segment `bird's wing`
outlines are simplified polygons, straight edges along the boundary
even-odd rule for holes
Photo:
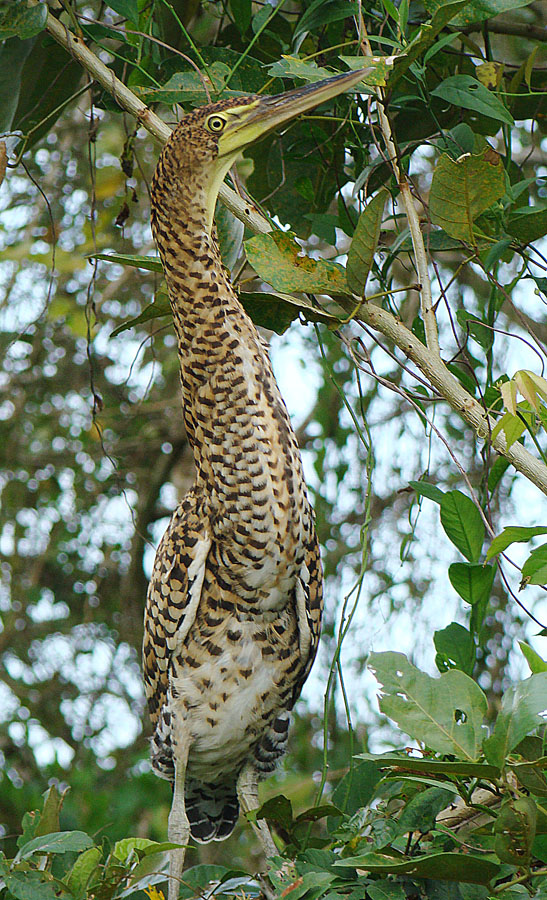
[[[191,490],[174,513],[158,548],[147,596],[144,626],[143,657],[143,669],[145,688],[152,723],[155,724],[166,697],[170,656],[174,650],[182,644],[194,622],[201,595],[207,557],[211,544],[203,519],[198,513],[195,494]]]
[[[299,572],[296,587],[296,606],[299,634],[299,646],[302,665],[301,673],[296,685],[293,697],[293,703],[297,699],[313,664],[319,644],[323,606],[323,578],[319,546],[315,531],[313,529],[307,546],[304,561]]]

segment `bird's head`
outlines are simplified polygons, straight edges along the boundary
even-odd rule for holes
[[[275,96],[253,95],[229,99],[197,109],[183,117],[166,144],[159,164],[167,180],[179,179],[202,183],[206,195],[207,219],[210,230],[219,189],[228,171],[240,153],[251,144],[272,130],[358,83],[367,71],[363,69],[346,73]]]

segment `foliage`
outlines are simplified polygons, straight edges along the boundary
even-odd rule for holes
[[[279,794],[262,805],[256,816],[267,820],[283,843],[283,854],[271,861],[269,875],[274,897],[357,898],[438,896],[439,883],[456,882],[459,886],[458,898],[512,897],[513,885],[524,884],[532,896],[542,897],[547,885],[547,758],[544,738],[534,734],[547,694],[547,672],[537,673],[506,691],[490,736],[482,725],[487,699],[471,677],[454,669],[435,680],[412,666],[403,654],[373,653],[369,664],[382,685],[380,705],[419,746],[420,750],[359,755],[333,792],[333,804],[316,805],[295,816],[290,799]],[[169,848],[176,846],[140,838],[125,838],[112,846],[96,845],[82,831],[57,831],[63,797],[52,786],[45,796],[43,808],[25,816],[15,858],[0,861],[1,886],[11,895],[29,900],[53,897],[128,897],[145,889],[151,899],[160,897],[152,887],[164,880]],[[202,864],[185,870],[180,897],[195,897],[205,890],[209,896],[257,896],[261,884],[245,872],[223,866]]]
[[[269,3],[163,0],[63,0],[63,4],[9,0],[0,4],[0,170],[4,144],[9,163],[0,199],[2,368],[1,525],[0,661],[3,668],[0,820],[8,838],[1,868],[8,895],[24,898],[126,896],[160,879],[169,797],[148,770],[138,660],[150,549],[191,477],[191,460],[179,411],[178,369],[161,271],[149,238],[147,185],[159,149],[119,106],[123,98],[91,78],[47,30],[48,10],[142,100],[169,122],[201,102],[253,92],[279,92],[363,64],[363,55],[376,54],[360,87],[245,151],[237,179],[282,228],[257,237],[219,207],[216,220],[225,261],[253,320],[284,338],[272,344],[290,378],[301,356],[307,409],[286,394],[297,415],[328,584],[323,651],[296,720],[290,763],[270,785],[263,810],[284,844],[273,880],[276,895],[315,898],[462,898],[546,896],[545,753],[541,728],[547,663],[535,648],[545,634],[540,602],[547,580],[545,523],[547,386],[544,376],[547,210],[541,173],[546,83],[539,53],[544,27],[535,5],[518,0],[466,0],[362,4],[324,0]],[[215,894],[259,894],[253,849],[243,828],[230,845],[194,851],[182,896],[200,895],[215,881]],[[370,755],[369,746],[393,745],[398,728],[418,743],[419,751]],[[383,685],[378,715],[363,677],[367,659]],[[456,826],[442,811],[459,797],[466,804]],[[436,663],[440,679],[421,670]],[[519,681],[526,660],[533,675]]]

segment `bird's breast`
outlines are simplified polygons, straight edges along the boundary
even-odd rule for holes
[[[279,711],[288,708],[295,675],[298,669],[298,637],[295,611],[287,608],[279,615],[243,620],[236,616],[227,617],[216,627],[210,626],[211,616],[201,616],[171,666],[169,706],[174,714],[184,719],[191,741],[188,769],[192,776],[207,782],[211,777],[219,778],[225,768],[227,775],[240,767]]]

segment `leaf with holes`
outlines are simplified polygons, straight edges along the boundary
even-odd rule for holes
[[[245,248],[249,262],[261,278],[276,290],[284,293],[303,292],[309,293],[342,294],[349,293],[344,268],[336,263],[322,259],[313,259],[302,253],[302,249],[291,232],[276,231],[271,233],[258,235],[245,242]]]
[[[450,236],[470,243],[474,242],[474,220],[504,195],[506,182],[504,169],[499,156],[490,147],[478,155],[465,154],[455,161],[445,153],[441,156],[434,170],[429,197],[431,221],[442,228]]]
[[[497,96],[490,91],[476,79],[469,75],[455,75],[447,78],[430,93],[435,96],[448,101],[451,105],[472,110],[510,125],[514,125],[514,120],[512,116]]]
[[[347,260],[346,275],[348,284],[352,292],[359,296],[364,296],[367,279],[372,267],[381,229],[384,209],[389,193],[386,189],[382,188],[370,201],[360,215],[349,251]]]
[[[382,712],[391,718],[410,736],[425,743],[430,749],[455,755],[458,759],[475,760],[479,757],[485,732],[483,720],[487,710],[487,699],[480,687],[470,678],[461,671],[453,669],[445,673],[439,678],[433,678],[422,672],[410,663],[404,654],[391,652],[370,654],[369,666],[382,686],[379,706]]]

